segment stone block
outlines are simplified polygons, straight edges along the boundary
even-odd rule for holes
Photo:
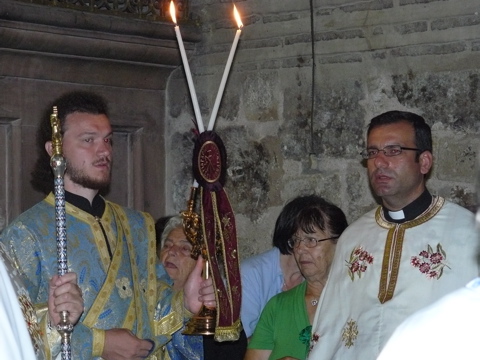
[[[292,199],[297,196],[310,194],[314,192],[317,187],[323,185],[325,181],[319,182],[318,177],[314,176],[297,176],[290,178],[284,178],[284,187],[282,191],[282,198],[288,199]]]
[[[463,42],[457,42],[445,44],[430,44],[414,45],[395,48],[390,51],[390,55],[394,57],[416,56],[433,55],[441,55],[462,52],[466,51],[467,49],[466,43],[462,41]]]
[[[363,139],[363,130],[364,126],[363,121],[365,114],[357,105],[365,96],[360,82],[351,79],[342,83],[333,84],[327,83],[322,84],[317,90],[322,96],[317,98],[315,102],[316,106],[315,111],[316,116],[313,125],[314,154],[323,154],[340,158],[358,158],[358,145],[362,143]]]
[[[475,213],[477,209],[475,190],[470,187],[472,186],[467,186],[463,185],[454,185],[450,187],[449,192],[446,197],[450,200],[461,206],[466,208]]]
[[[263,16],[263,22],[265,23],[269,23],[282,22],[296,20],[303,18],[302,14],[298,13],[287,13],[285,14],[274,14]]]
[[[471,50],[474,51],[480,51],[480,41],[472,41],[471,46]]]
[[[444,30],[453,28],[480,25],[480,17],[477,13],[472,15],[461,16],[438,19],[432,21],[430,26],[432,31],[439,30]]]
[[[393,0],[372,0],[374,1],[359,2],[352,4],[344,5],[340,6],[340,9],[345,12],[352,12],[367,11],[380,10],[389,9],[393,7]]]
[[[342,40],[360,38],[365,38],[364,31],[361,29],[348,29],[346,30],[329,31],[323,32],[317,32],[315,35],[315,41],[323,41]]]
[[[359,63],[363,62],[363,58],[361,54],[359,53],[345,53],[343,54],[333,55],[323,56],[319,57],[318,60],[320,64],[340,64],[355,63]]]
[[[291,36],[286,36],[284,41],[285,43],[285,45],[290,45],[298,43],[310,43],[311,41],[311,35],[309,34],[303,33],[305,34],[299,34]]]
[[[242,43],[242,49],[261,49],[275,47],[281,46],[283,45],[283,41],[279,38],[268,38],[270,39],[266,39],[252,40],[245,43]]]
[[[478,149],[480,149],[480,141],[478,135],[473,135],[454,136],[451,134],[443,134],[436,139],[435,148],[436,157],[435,162],[435,172],[436,178],[443,181],[447,181],[451,183],[475,183],[475,162]]]
[[[381,35],[385,32],[384,31],[382,26],[377,26],[373,29],[372,34],[375,35]]]
[[[411,71],[405,74],[392,76],[392,90],[394,95],[403,106],[419,109],[425,117],[427,122],[431,125],[435,122],[437,127],[459,131],[480,132],[480,124],[478,117],[480,110],[480,72],[476,70],[467,71],[426,73],[415,73]]]
[[[403,35],[415,33],[424,32],[428,30],[428,25],[426,21],[419,21],[417,22],[407,23],[394,26],[395,31],[401,35]]]
[[[304,67],[311,67],[312,61],[312,59],[308,57],[298,56],[294,58],[283,59],[282,62],[282,68],[286,68],[299,67],[297,68]]]
[[[262,61],[260,65],[260,69],[271,70],[277,69],[281,68],[283,64],[283,60],[279,59],[270,59],[266,61]]]
[[[277,72],[273,71],[264,71],[262,72],[250,73],[246,75],[242,83],[243,103],[245,110],[246,119],[250,121],[268,121],[277,120],[279,117],[279,109],[278,105],[281,101],[279,96],[280,92],[275,90],[279,87],[279,77]]]
[[[436,2],[444,2],[449,0],[399,0],[399,5],[402,6],[416,4],[422,4]]]
[[[271,165],[271,157],[265,145],[260,142],[249,139],[248,135],[243,127],[237,126],[226,129],[222,129],[219,133],[227,149],[227,166],[228,180],[226,185],[231,202],[235,204],[236,211],[243,213],[253,221],[265,211],[268,203],[268,195],[270,191],[269,173]]]

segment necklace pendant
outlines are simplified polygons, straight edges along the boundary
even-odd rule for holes
[[[312,306],[316,306],[318,303],[318,299],[313,299],[312,301],[311,299],[311,304]]]

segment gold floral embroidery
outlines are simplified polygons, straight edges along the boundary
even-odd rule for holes
[[[354,345],[354,343],[358,335],[358,329],[357,324],[354,320],[350,319],[347,323],[343,330],[342,335],[342,340],[347,348],[349,348]]]
[[[116,280],[115,283],[118,289],[119,294],[122,299],[124,299],[128,297],[132,297],[133,293],[130,283],[130,280],[126,277],[124,277]]]
[[[20,292],[18,298],[23,315],[25,320],[27,324],[28,331],[32,340],[33,345],[35,353],[38,353],[39,349],[39,344],[41,344],[41,335],[39,326],[37,322],[37,318],[32,304],[27,295]]]

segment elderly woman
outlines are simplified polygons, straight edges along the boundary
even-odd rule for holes
[[[157,246],[157,253],[160,261],[172,281],[168,285],[174,291],[181,291],[183,288],[189,275],[195,267],[196,261],[191,256],[192,245],[187,239],[183,227],[183,222],[181,216],[173,216],[159,219],[156,224],[157,237],[160,243]],[[172,340],[166,344],[166,348],[169,354],[165,353],[165,359],[178,360],[196,360],[221,359],[228,358],[231,360],[242,359],[245,352],[247,343],[245,333],[242,332],[241,337],[238,341],[217,343],[213,340],[213,336],[195,336],[182,334],[183,328],[179,328],[172,336]]]
[[[161,286],[169,288],[173,291],[180,293],[189,275],[195,266],[196,262],[191,256],[192,245],[187,239],[183,229],[183,224],[181,216],[173,216],[159,219],[156,224],[157,240],[157,254],[162,265],[169,276],[170,280],[168,284],[159,284]],[[167,343],[164,358],[168,360],[203,360],[203,341],[202,336],[198,336],[182,335],[183,323],[179,322],[176,330],[172,335],[172,340]],[[172,321],[168,319],[164,321]]]
[[[305,278],[304,282],[290,290],[280,293],[269,300],[262,313],[248,347],[245,360],[282,359],[305,359],[307,355],[312,323],[318,302],[327,279],[335,250],[337,240],[347,225],[346,217],[340,208],[317,196],[315,204],[310,204],[302,209],[295,218],[295,234],[289,239],[288,244],[301,272]]]
[[[178,290],[182,290],[185,283],[189,275],[195,266],[196,260],[191,257],[192,244],[188,241],[184,232],[182,218],[179,216],[172,216],[166,223],[160,238],[160,249],[158,249],[158,255],[161,262],[173,283],[173,289]]]

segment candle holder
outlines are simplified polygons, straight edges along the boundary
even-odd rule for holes
[[[194,210],[197,187],[192,187],[190,197],[186,211],[182,211],[181,214],[183,221],[183,226],[187,239],[193,245],[191,253],[192,257],[196,259],[201,256],[205,259],[204,276],[205,280],[210,278],[210,265],[206,255],[206,251],[201,234],[199,231],[200,225],[200,219],[198,214]],[[181,334],[188,335],[212,335],[215,333],[216,317],[217,313],[215,308],[210,308],[202,304],[200,311],[186,324],[184,332]]]

